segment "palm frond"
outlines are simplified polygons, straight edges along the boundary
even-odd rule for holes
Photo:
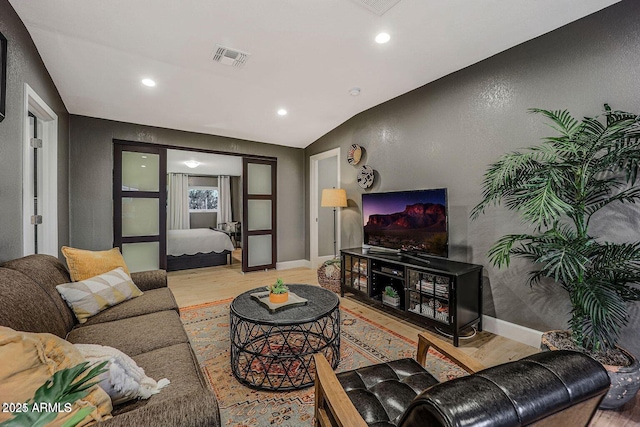
[[[636,185],[635,184],[640,166],[640,130],[635,130],[637,131],[627,133],[626,136],[615,143],[615,148],[610,151],[619,155],[617,163],[617,168],[625,172],[625,180],[632,185]],[[638,123],[634,123],[634,127],[638,128]],[[612,161],[616,161],[615,157]]]
[[[537,262],[543,264],[541,271],[543,271],[545,276],[553,278],[556,282],[569,283],[577,281],[591,260],[575,248],[570,245],[563,247],[557,247],[550,244],[548,250],[541,256],[537,260]]]
[[[597,246],[597,252],[594,257],[593,268],[600,271],[612,271],[616,273],[629,272],[636,272],[640,273],[640,242],[619,244],[607,242]]]
[[[587,118],[589,117],[583,119],[578,131],[574,136],[584,150],[592,153],[600,149],[600,142],[609,129],[602,124],[597,118]]]
[[[558,188],[562,186],[562,180],[558,172],[550,169],[545,177],[537,177],[532,179],[524,186],[525,190],[517,199],[513,200],[514,204],[524,219],[538,226],[546,226],[555,220],[555,218],[565,215],[570,215],[573,211],[573,207],[562,199],[559,195]]]
[[[523,244],[521,248],[512,248],[512,254],[516,256],[524,256],[541,266],[534,277],[529,278],[529,282],[537,277],[549,277],[562,284],[568,284],[574,282],[590,264],[589,251],[590,246],[585,244],[585,239],[579,237],[573,229],[565,224],[556,223],[551,229]]]
[[[500,268],[503,267],[508,267],[510,263],[510,257],[514,244],[523,241],[529,240],[536,237],[526,234],[513,234],[504,236],[494,243],[490,249],[488,254],[490,262],[495,266]]]
[[[471,215],[471,219],[475,219],[484,211],[486,207],[492,204],[496,204],[500,199],[509,195],[518,190],[522,182],[526,182],[529,177],[536,174],[541,167],[541,163],[547,154],[542,151],[533,151],[524,153],[520,152],[514,152],[505,154],[496,162],[491,164],[484,175],[483,184],[483,201],[473,208]]]
[[[605,114],[607,125],[610,125],[620,120],[633,119],[638,120],[638,115],[626,112],[620,111],[613,111],[609,105],[605,103],[604,106]]]
[[[602,178],[590,177],[586,183],[587,188],[583,193],[583,201],[586,206],[599,203],[609,197],[614,190],[621,188],[622,184],[614,178]]]
[[[552,121],[556,125],[549,125],[553,128],[565,136],[571,136],[580,123],[574,118],[571,115],[567,110],[559,110],[553,111],[535,108],[530,108],[529,112],[543,115]]]
[[[640,199],[640,187],[631,187],[619,193],[609,197],[601,197],[597,202],[586,204],[585,211],[588,216],[592,215],[604,207],[610,204],[615,202],[628,203],[634,203]]]
[[[579,333],[586,341],[582,343],[586,348],[597,351],[603,349],[612,348],[618,340],[621,329],[627,322],[627,307],[624,301],[616,292],[608,287],[606,283],[591,283],[576,288],[572,297],[572,303],[574,304],[572,320],[571,325],[574,330],[578,329]]]

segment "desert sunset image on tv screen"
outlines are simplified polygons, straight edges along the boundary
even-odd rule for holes
[[[446,189],[435,189],[431,190],[421,190],[363,194],[362,201],[364,228],[364,244],[392,249],[423,252],[439,256],[446,257],[448,252],[447,243]]]

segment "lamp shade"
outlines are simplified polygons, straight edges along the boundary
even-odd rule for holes
[[[343,189],[322,189],[321,207],[348,207],[347,202],[346,191]]]

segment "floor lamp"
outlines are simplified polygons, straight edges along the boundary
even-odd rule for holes
[[[346,191],[343,189],[339,189],[333,188],[331,189],[322,189],[321,207],[332,207],[333,209],[334,245],[334,258],[337,258],[336,237],[336,207],[347,207],[347,202]]]

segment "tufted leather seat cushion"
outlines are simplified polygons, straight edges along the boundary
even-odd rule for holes
[[[609,388],[609,377],[601,364],[581,353],[566,351],[552,351],[539,353],[518,361],[496,366],[470,376],[454,379],[428,389],[413,401],[398,424],[403,427],[460,426],[480,426],[505,427],[529,425],[572,406],[603,394]],[[575,424],[569,419],[565,425],[584,425],[574,419]]]
[[[352,402],[368,425],[372,427],[385,427],[396,426],[406,409],[415,397],[431,386],[439,382],[413,359],[408,358],[362,368],[338,374],[337,378]]]
[[[499,365],[468,376],[448,381],[440,384],[413,359],[404,359],[362,368],[337,375],[338,380],[362,417],[370,427],[416,427],[469,426],[514,427],[529,425],[577,404],[601,397],[609,387],[609,377],[602,365],[584,354],[570,351],[541,352],[518,361]],[[567,412],[563,422],[556,419],[553,425],[587,425],[574,417],[583,415]],[[587,424],[593,410],[585,418]]]

